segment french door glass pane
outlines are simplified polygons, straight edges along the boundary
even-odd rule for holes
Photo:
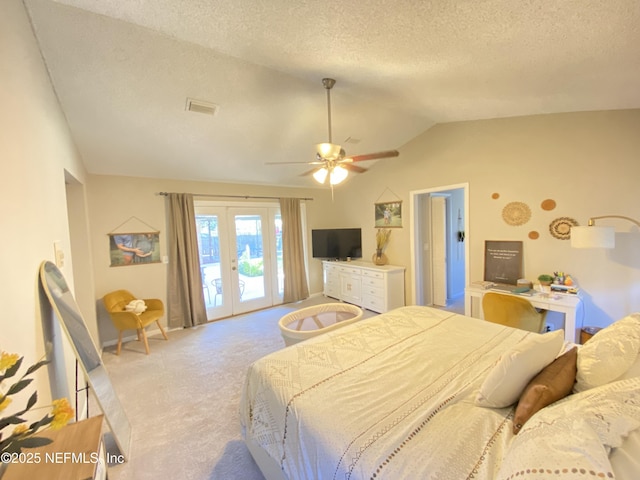
[[[275,215],[275,229],[276,261],[278,292],[279,295],[282,296],[284,292],[284,280],[283,261],[282,238],[282,221],[281,216],[279,213]]]
[[[200,259],[201,271],[205,302],[207,307],[219,305],[223,303],[223,293],[221,281],[220,262],[220,246],[218,224],[218,215],[196,215],[196,221]]]
[[[235,215],[235,225],[238,265],[238,281],[241,301],[246,301],[258,298],[263,298],[265,294],[262,224],[260,215]]]

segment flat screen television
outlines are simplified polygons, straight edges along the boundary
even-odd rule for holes
[[[333,259],[362,258],[361,228],[341,228],[339,229],[316,229],[312,230],[312,256],[316,258]]]

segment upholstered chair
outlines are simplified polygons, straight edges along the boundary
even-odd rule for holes
[[[151,323],[155,322],[166,341],[168,338],[159,321],[164,314],[164,306],[161,300],[157,299],[142,299],[147,308],[143,312],[137,313],[133,311],[128,311],[127,306],[134,300],[139,300],[127,290],[118,290],[107,294],[102,298],[106,309],[119,333],[117,348],[117,355],[119,355],[121,350],[123,331],[128,330],[136,330],[138,335],[138,340],[143,340],[147,356],[150,352],[145,329]]]
[[[485,320],[496,323],[537,333],[541,333],[545,327],[546,310],[538,311],[527,299],[516,296],[489,292],[484,295],[482,305]]]

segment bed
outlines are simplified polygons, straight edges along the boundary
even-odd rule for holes
[[[622,330],[609,327],[595,335],[593,345],[567,346],[560,331],[542,335],[518,330],[429,307],[403,307],[313,338],[267,356],[252,364],[247,373],[240,408],[243,437],[267,480],[338,479],[430,479],[591,478],[640,479],[640,363],[637,358],[640,347],[640,313],[629,317]],[[543,391],[542,398],[554,388],[537,389],[542,377],[573,354],[573,369],[569,391],[527,412],[524,422],[520,408],[525,408],[533,392]],[[604,354],[613,366],[592,361]],[[620,346],[619,337],[632,340]],[[619,359],[619,350],[624,350],[625,358]],[[604,346],[615,352],[607,356]]]

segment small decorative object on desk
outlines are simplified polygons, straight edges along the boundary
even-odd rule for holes
[[[579,290],[577,286],[574,281],[570,275],[562,271],[558,271],[554,273],[554,279],[551,285],[551,290],[557,292],[577,294]]]
[[[538,276],[538,280],[540,284],[544,286],[548,286],[552,284],[555,278],[550,275],[546,274],[542,274]]]
[[[43,417],[39,421],[31,422],[22,417],[30,411],[37,401],[37,392],[33,392],[29,398],[24,408],[0,418],[0,452],[4,457],[19,454],[23,448],[32,448],[42,446],[51,443],[51,439],[35,436],[45,428],[59,429],[66,425],[74,416],[74,411],[69,404],[66,398],[54,400],[51,412]],[[28,386],[33,380],[27,377],[49,362],[42,360],[29,367],[23,375],[14,383],[5,388],[5,381],[15,376],[20,368],[24,357],[2,351],[0,355],[0,412],[4,412],[12,401],[11,396],[16,394]],[[13,430],[4,432],[5,428]]]
[[[391,230],[387,228],[379,228],[376,233],[376,251],[372,258],[373,263],[377,265],[384,265],[388,263],[388,260],[384,252],[390,240]]]

